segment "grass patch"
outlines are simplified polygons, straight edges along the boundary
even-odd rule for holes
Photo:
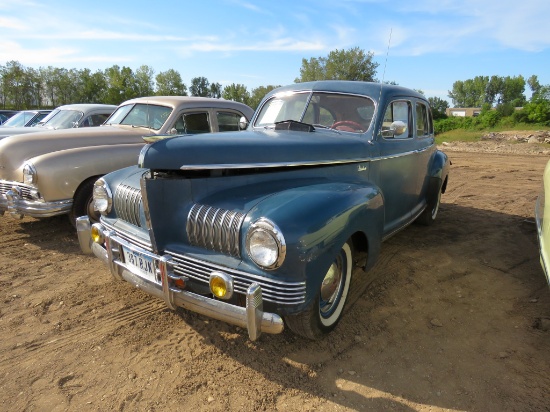
[[[522,123],[520,124],[516,124],[509,127],[501,125],[494,128],[490,128],[481,130],[467,129],[457,129],[437,134],[435,137],[436,143],[460,141],[465,142],[475,142],[480,141],[483,135],[493,132],[495,133],[507,131],[545,131],[550,130],[550,127],[537,124],[528,124]]]

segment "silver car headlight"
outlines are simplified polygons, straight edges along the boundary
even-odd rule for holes
[[[100,177],[94,184],[93,190],[93,194],[94,210],[98,211],[104,215],[108,214],[112,208],[112,193],[108,185],[104,179]]]
[[[261,218],[253,223],[248,230],[246,237],[246,249],[249,256],[256,264],[264,269],[272,270],[281,266],[286,256],[286,245],[285,240],[281,231],[274,223],[267,219]]]
[[[37,174],[36,169],[32,163],[25,163],[23,167],[23,182],[26,184],[30,185],[34,185],[37,181]]]

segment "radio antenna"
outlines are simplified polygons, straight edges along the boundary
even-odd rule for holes
[[[380,90],[378,102],[379,106],[381,101],[382,90],[385,78],[385,74],[389,52],[391,41],[392,32],[392,28],[390,28],[390,32],[387,49],[384,65],[383,77],[380,83]],[[378,109],[377,112],[378,112],[382,109],[380,108]],[[373,138],[374,140],[374,136],[373,134]]]
[[[392,32],[392,28],[390,28],[390,32],[387,49],[384,65],[384,68],[383,75],[380,86],[380,90],[379,103],[380,103],[382,91],[382,87],[384,83],[385,79],[385,75],[387,63],[391,41]]]

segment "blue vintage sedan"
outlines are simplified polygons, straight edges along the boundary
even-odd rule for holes
[[[261,102],[246,131],[182,136],[163,140],[144,146],[139,157],[139,166],[114,172],[97,181],[94,188],[95,207],[102,213],[100,221],[92,226],[86,217],[79,219],[77,226],[82,249],[95,254],[107,264],[115,278],[126,281],[165,301],[169,308],[182,307],[247,329],[252,341],[263,333],[281,333],[285,326],[301,336],[316,339],[333,330],[342,316],[354,274],[357,264],[367,272],[378,258],[382,242],[414,221],[429,225],[437,218],[441,195],[446,190],[450,165],[448,157],[436,148],[430,105],[424,96],[407,88],[375,83],[340,81],[320,81],[296,84],[273,90]]]

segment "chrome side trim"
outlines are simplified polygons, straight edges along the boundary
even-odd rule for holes
[[[334,160],[324,160],[312,162],[289,162],[267,163],[228,164],[211,164],[189,165],[182,165],[179,169],[188,171],[197,170],[241,169],[260,168],[273,168],[292,167],[315,166],[338,165],[372,162],[402,157],[426,151],[433,147],[433,144],[424,148],[392,155],[369,158],[358,158]]]

